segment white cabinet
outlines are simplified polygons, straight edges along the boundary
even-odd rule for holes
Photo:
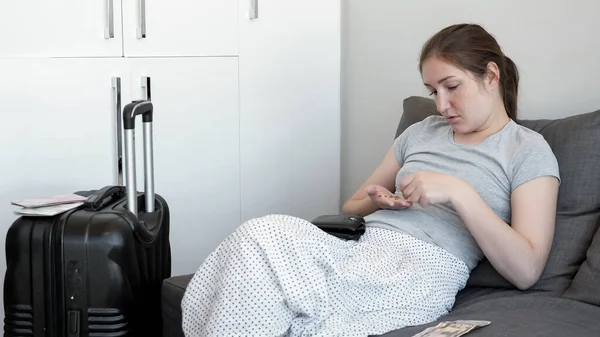
[[[124,56],[229,56],[238,54],[238,0],[176,0],[162,1],[131,0],[123,2],[123,22]]]
[[[4,121],[0,131],[0,150],[4,164],[0,166],[0,230],[4,233],[15,218],[10,202],[16,199],[94,189],[117,183],[117,98],[120,94],[121,107],[133,100],[145,98],[146,90],[140,85],[142,76],[150,78],[151,97],[154,107],[155,190],[167,200],[171,211],[171,238],[173,242],[173,269],[190,271],[198,266],[198,256],[206,255],[240,224],[240,183],[238,58],[204,58],[113,59],[70,58],[8,59],[0,61],[0,100],[3,104],[2,113]],[[143,190],[143,161],[142,123],[136,123],[136,152],[138,187]],[[113,87],[113,78],[120,79],[120,91]]]
[[[240,85],[242,204],[242,220],[273,213],[282,213],[299,216],[309,220],[318,215],[337,213],[339,208],[340,104],[340,5],[339,1],[306,0],[301,1],[259,0],[258,20],[248,20],[247,7],[240,10]]]
[[[0,57],[66,57],[175,56],[229,56],[238,54],[238,0],[171,0],[167,1],[125,0],[88,0],[84,1],[68,0],[5,0],[0,3]]]
[[[114,162],[116,147],[114,127],[116,112],[114,101],[115,93],[111,85],[111,77],[125,76],[128,72],[125,60],[115,59],[6,59],[0,61],[0,96],[2,119],[0,135],[0,151],[3,163],[0,167],[0,204],[2,211],[0,215],[0,225],[7,226],[13,219],[8,202],[15,199],[71,191],[109,184],[115,181],[116,173]]]
[[[240,224],[240,183],[238,63],[236,58],[202,58],[131,59],[130,83],[132,87],[133,99],[145,98],[145,90],[140,85],[140,77],[150,77],[151,98],[154,108],[155,187],[157,192],[167,200],[171,214],[171,234],[173,257],[173,269],[175,273],[193,271],[198,265],[200,256],[206,256]],[[143,190],[143,165],[137,165],[138,184]],[[143,154],[141,135],[136,144],[136,153]],[[136,134],[143,135],[142,123],[136,123]]]
[[[161,1],[123,0],[54,0],[50,1],[6,0],[0,3],[0,96],[2,120],[0,127],[0,154],[3,160],[0,170],[0,230],[5,233],[14,218],[10,201],[15,199],[93,189],[117,183],[116,96],[120,92],[121,108],[133,100],[146,98],[142,78],[149,78],[154,112],[155,177],[156,191],[166,199],[171,209],[171,238],[173,253],[173,274],[192,273],[207,255],[245,220],[273,213],[282,213],[310,219],[318,215],[339,212],[340,110],[339,106],[340,18],[340,1],[306,0],[302,1],[258,0],[258,18],[249,19],[251,0],[183,0]],[[143,190],[142,137],[138,136],[137,147],[138,190]],[[112,87],[112,78],[119,79],[120,91]],[[136,123],[136,134],[143,135],[141,123]]]
[[[0,126],[0,154],[2,161],[0,168],[0,229],[2,236],[0,252],[4,253],[4,236],[15,217],[10,202],[19,199],[60,194],[100,187],[114,183],[116,176],[114,161],[116,152],[115,131],[115,92],[111,86],[111,76],[126,76],[128,72],[125,60],[111,59],[10,59],[0,60],[0,95],[2,122]],[[2,275],[5,270],[5,256],[0,259]],[[123,94],[127,97],[127,88]]]
[[[88,0],[84,1],[72,0],[2,0],[0,4],[0,57],[79,57],[122,56],[121,0]]]

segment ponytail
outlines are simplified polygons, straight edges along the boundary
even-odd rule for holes
[[[517,112],[518,94],[519,74],[518,69],[516,65],[510,58],[505,56],[505,64],[504,71],[500,77],[501,86],[504,105],[508,115],[513,121],[517,122]]]

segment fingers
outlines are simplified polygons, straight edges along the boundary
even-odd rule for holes
[[[412,174],[405,177],[400,181],[400,187],[399,185],[400,190],[404,191],[404,189],[412,183],[415,178],[417,174],[417,173],[413,174]]]
[[[425,207],[429,205],[430,201],[427,195],[425,194],[420,193],[420,191],[416,190],[418,191],[413,192],[408,199],[412,204],[419,204],[420,206]]]
[[[407,195],[407,200],[411,202],[412,203],[418,203],[420,199],[420,194],[413,186],[411,189],[409,185],[409,188],[406,189],[404,193]]]
[[[382,186],[378,185],[369,185],[365,190],[369,196],[375,196],[378,194],[383,194],[392,193]]]
[[[380,194],[377,196],[382,203],[389,207],[396,208],[400,207],[401,208],[411,207],[409,206],[413,205],[402,197],[394,194]]]
[[[410,201],[403,199],[397,199],[399,200],[395,200],[394,208],[400,208],[402,209],[407,208],[412,206],[412,204]]]
[[[381,193],[377,195],[376,196],[380,202],[384,205],[389,207],[393,207],[395,203],[394,204],[394,199],[392,194],[383,194]]]
[[[410,198],[414,193],[416,189],[416,184],[412,183],[406,186],[402,189],[402,193],[405,199],[410,200],[414,202],[414,200]]]
[[[412,203],[409,202],[402,196],[397,195],[389,191],[383,187],[378,185],[368,185],[365,190],[369,197],[381,208],[403,209],[412,206]]]

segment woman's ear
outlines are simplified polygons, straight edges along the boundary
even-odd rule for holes
[[[486,67],[486,77],[485,82],[486,86],[490,89],[494,89],[495,88],[499,85],[500,81],[500,71],[497,64],[494,62],[489,62]]]

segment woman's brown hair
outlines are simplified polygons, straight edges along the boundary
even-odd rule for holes
[[[420,72],[422,70],[423,62],[430,57],[435,57],[470,72],[480,79],[484,78],[486,74],[488,63],[493,62],[498,66],[500,73],[500,88],[504,105],[508,116],[517,123],[517,103],[518,95],[519,73],[516,65],[509,57],[505,56],[495,38],[479,25],[473,24],[457,24],[445,28],[430,38],[422,48],[419,67]]]

